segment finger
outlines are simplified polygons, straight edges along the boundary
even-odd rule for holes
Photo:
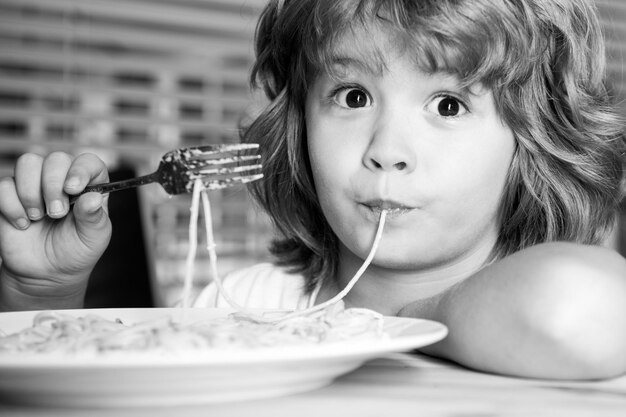
[[[61,152],[55,152],[50,154],[44,159],[41,176],[41,181],[43,197],[48,215],[53,218],[61,218],[67,214],[69,207],[68,195],[64,193],[64,186],[68,171],[72,163],[71,155]]]
[[[25,154],[19,157],[16,163],[15,170],[15,182],[17,193],[23,207],[25,208],[28,218],[32,220],[38,220],[42,218],[45,211],[44,206],[41,189],[41,175],[43,159],[40,155],[29,153],[31,154]]]
[[[30,222],[27,217],[25,211],[17,194],[15,183],[12,177],[7,177],[0,179],[0,214],[17,229],[25,229],[29,226]]]
[[[76,230],[82,242],[91,248],[100,252],[105,250],[111,235],[111,223],[108,216],[107,203],[107,196],[97,193],[86,193],[75,203],[73,211],[76,225]]]
[[[74,195],[80,193],[88,184],[95,183],[103,183],[108,182],[108,171],[106,166],[102,160],[94,154],[86,153],[78,156],[73,162],[67,174],[64,186],[64,190],[67,194]]]

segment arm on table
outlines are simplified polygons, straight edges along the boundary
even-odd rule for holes
[[[438,296],[410,304],[400,311],[400,315],[428,318],[445,323],[449,328],[449,336],[441,342],[424,349],[425,353],[450,359],[468,367],[483,371],[532,378],[581,379],[609,378],[626,372],[626,260],[614,251],[605,248],[563,243],[547,243],[523,250],[489,266]]]

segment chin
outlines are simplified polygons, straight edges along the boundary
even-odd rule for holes
[[[417,249],[412,250],[405,248],[384,248],[380,247],[376,254],[372,263],[379,267],[388,269],[405,270],[413,270],[427,268],[437,262],[426,253]]]

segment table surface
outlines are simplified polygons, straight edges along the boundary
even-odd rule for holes
[[[278,398],[231,403],[211,404],[202,406],[117,409],[63,409],[35,408],[13,405],[0,404],[0,416],[21,417],[87,416],[94,417],[124,416],[177,417],[197,416],[268,417],[382,416],[457,416],[565,416],[569,417],[584,416],[626,416],[626,376],[612,380],[584,382],[531,380],[480,373],[463,368],[451,363],[416,354],[394,354],[367,363],[355,371],[341,377],[329,386],[305,393]]]

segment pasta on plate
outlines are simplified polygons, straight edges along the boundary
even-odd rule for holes
[[[214,349],[254,349],[306,345],[352,340],[384,337],[382,316],[366,309],[340,309],[315,316],[302,316],[274,323],[260,323],[237,314],[231,314],[226,317],[187,323],[169,317],[126,325],[122,320],[109,320],[94,314],[78,317],[53,311],[38,313],[34,318],[32,327],[0,338],[0,354],[24,354],[41,353],[84,354],[88,355],[125,352],[144,352],[149,351],[166,354],[179,354],[193,350]]]

